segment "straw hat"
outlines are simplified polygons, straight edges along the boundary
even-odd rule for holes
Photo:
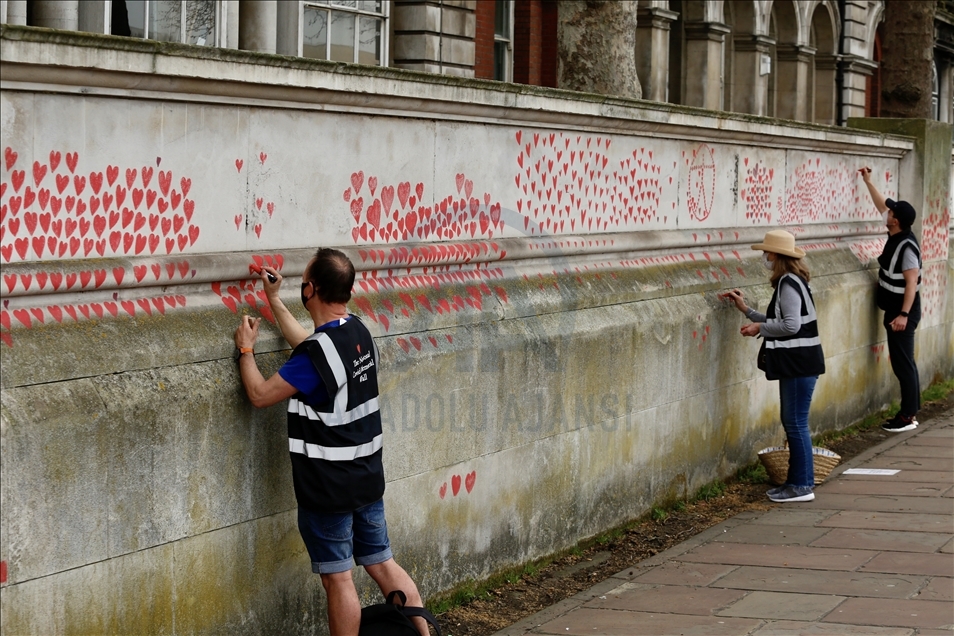
[[[780,254],[799,259],[805,256],[805,252],[795,246],[795,237],[790,233],[783,230],[774,230],[766,233],[762,243],[751,245],[752,249]]]

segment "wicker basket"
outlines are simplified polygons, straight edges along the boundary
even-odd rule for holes
[[[758,452],[758,456],[766,471],[771,482],[777,485],[782,485],[786,483],[788,472],[790,453],[787,444],[782,447],[769,447]],[[816,485],[823,482],[840,461],[841,457],[828,449],[812,447],[814,470],[814,480]]]

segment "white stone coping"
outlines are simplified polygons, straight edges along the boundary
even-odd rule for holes
[[[3,25],[0,29],[0,87],[6,90],[27,90],[252,105],[466,121],[480,121],[539,128],[568,127],[583,131],[638,134],[642,136],[740,142],[761,147],[805,148],[867,154],[875,150],[888,157],[899,158],[915,147],[912,139],[899,136],[638,100],[507,83],[442,76],[399,69],[360,66],[226,49],[215,49],[99,35]]]

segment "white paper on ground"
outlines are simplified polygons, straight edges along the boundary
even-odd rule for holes
[[[844,471],[842,474],[871,475],[883,475],[887,476],[894,475],[901,471],[897,469],[881,469],[859,468],[852,468]]]

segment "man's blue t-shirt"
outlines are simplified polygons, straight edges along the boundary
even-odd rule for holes
[[[308,355],[297,355],[290,358],[278,371],[279,375],[306,397],[306,402],[311,405],[320,404],[328,401],[330,397],[327,389]],[[340,326],[352,318],[350,316],[343,319],[337,319],[315,328],[315,333]]]

